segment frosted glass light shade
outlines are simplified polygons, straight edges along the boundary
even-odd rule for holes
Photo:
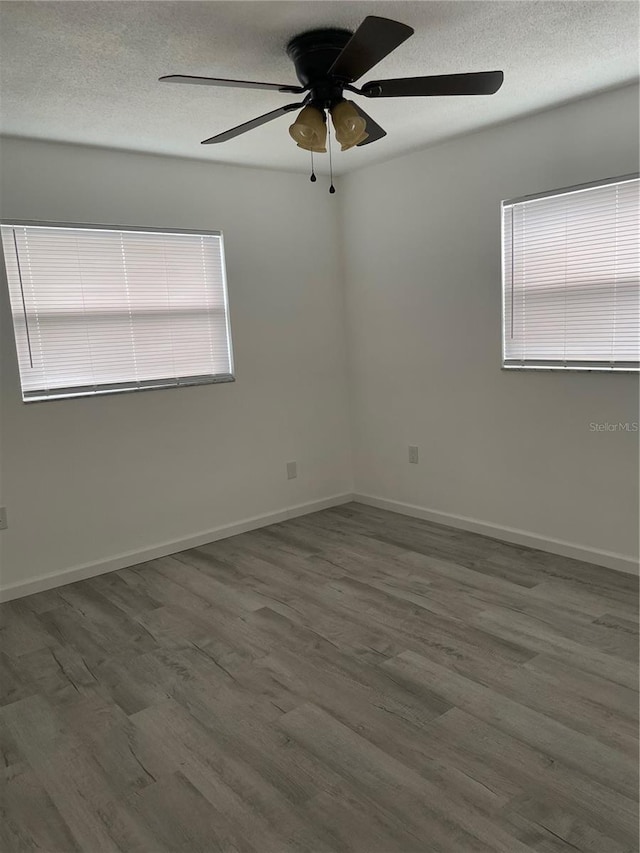
[[[312,106],[305,106],[301,111],[294,122],[289,128],[290,135],[300,148],[319,153],[326,153],[326,135],[327,131],[324,113],[320,110]]]
[[[368,135],[366,132],[366,121],[358,112],[355,106],[352,102],[345,100],[338,103],[331,108],[331,115],[335,130],[336,139],[341,145],[341,150],[345,151],[357,145],[366,139]]]

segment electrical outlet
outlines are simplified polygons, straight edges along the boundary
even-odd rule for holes
[[[7,515],[7,511],[5,507],[0,507],[0,530],[7,529],[8,525]]]
[[[286,463],[286,467],[287,479],[291,480],[297,478],[297,461],[291,461]]]
[[[419,458],[418,451],[418,447],[409,445],[408,450],[408,459],[409,463],[418,464]]]

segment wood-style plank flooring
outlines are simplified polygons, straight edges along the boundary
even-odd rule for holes
[[[349,504],[2,605],[1,708],[2,772],[0,847],[4,851],[170,853],[468,853],[635,853],[638,849],[637,776],[637,579],[609,570],[360,505]]]

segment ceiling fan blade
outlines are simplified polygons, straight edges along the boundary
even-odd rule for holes
[[[464,95],[489,95],[495,93],[503,83],[504,75],[502,71],[467,73],[374,81],[365,83],[359,93],[369,98],[388,97],[437,96]]]
[[[358,79],[394,50],[415,32],[412,28],[404,24],[388,19],[375,16],[367,16],[340,53],[329,70],[330,74],[351,82]]]
[[[306,90],[300,86],[292,85],[267,83],[250,81],[243,81],[220,78],[214,78],[185,75],[169,75],[158,78],[160,82],[181,83],[214,86],[229,87],[248,88],[277,91],[289,93],[301,93]]]
[[[203,140],[201,144],[210,144],[224,142],[260,126],[281,116],[289,112],[303,107],[304,103],[288,104],[233,128],[210,138]]]
[[[386,131],[380,126],[357,104],[353,102],[353,105],[361,117],[365,119],[366,123],[366,128],[367,138],[358,144],[357,148],[371,143],[377,141],[387,135]]]

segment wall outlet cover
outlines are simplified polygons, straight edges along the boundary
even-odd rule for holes
[[[287,479],[291,480],[297,478],[297,461],[291,461],[286,463]]]
[[[418,464],[419,458],[418,447],[409,445],[408,450],[408,458],[410,463],[414,464]]]

